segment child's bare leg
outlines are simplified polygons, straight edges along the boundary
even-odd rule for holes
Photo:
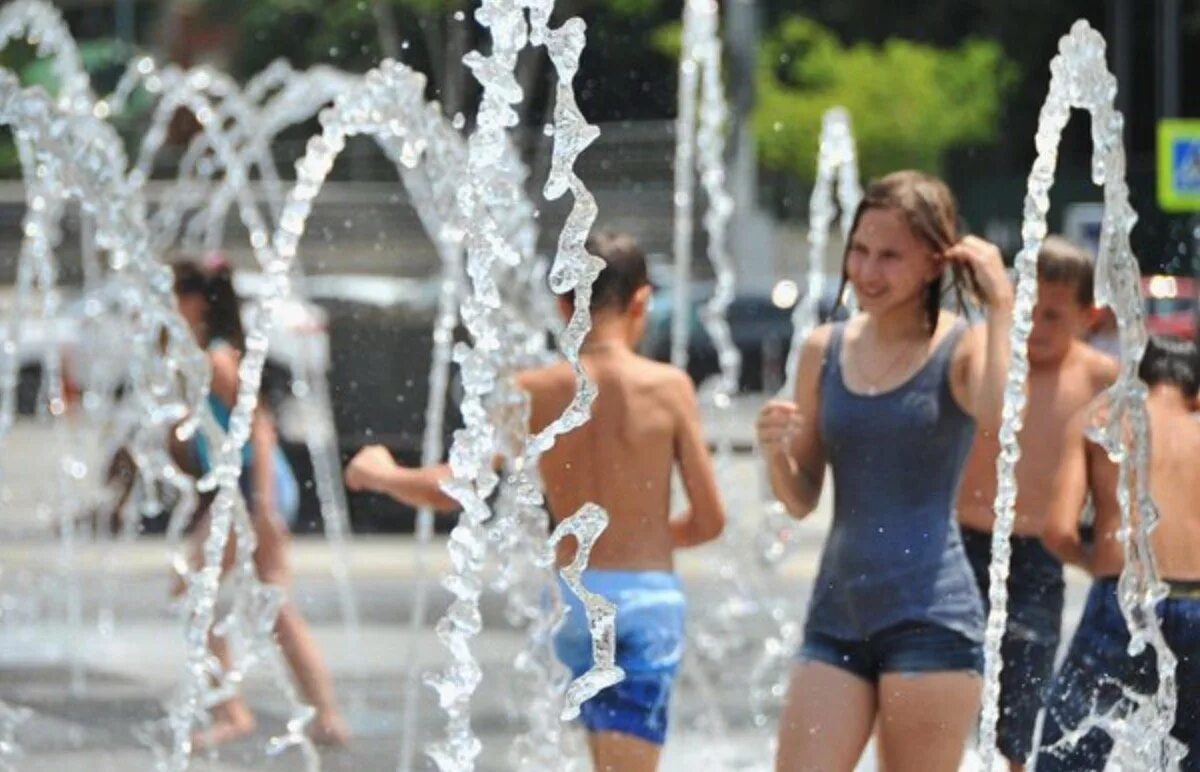
[[[660,746],[629,734],[614,732],[597,732],[588,734],[588,740],[596,772],[655,772],[661,751]]]
[[[794,664],[784,709],[780,719],[779,740],[775,770],[779,772],[848,772],[856,767],[876,723],[876,698],[874,684],[848,671],[820,662],[806,661]]]
[[[214,707],[212,711],[214,723],[206,730],[196,733],[193,739],[193,745],[198,748],[211,747],[238,740],[253,733],[256,728],[256,722],[253,715],[243,697],[239,694],[229,700]],[[210,636],[210,647],[226,672],[232,667],[232,657],[225,639],[219,636]]]
[[[281,607],[276,626],[276,633],[282,650],[306,699],[317,711],[309,733],[315,741],[322,744],[343,745],[349,740],[350,734],[348,727],[337,706],[331,676],[324,662],[311,630],[292,603],[288,601]]]
[[[982,688],[982,679],[973,672],[943,671],[917,675],[889,673],[882,677],[879,685],[880,713],[879,725],[881,748],[887,772],[952,772],[960,767],[970,733],[977,719]]]
[[[349,740],[350,734],[348,727],[337,706],[331,675],[321,655],[319,647],[308,625],[290,600],[285,600],[280,609],[275,629],[278,642],[304,697],[317,710],[310,733],[315,742],[342,746]],[[259,515],[253,518],[258,541],[255,557],[261,581],[285,588],[290,588],[291,578],[286,553],[289,536],[285,525],[278,518]]]

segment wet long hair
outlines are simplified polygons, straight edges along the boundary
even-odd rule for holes
[[[834,311],[841,307],[848,282],[848,260],[852,238],[866,212],[872,210],[891,210],[900,213],[913,234],[939,256],[962,239],[957,203],[948,186],[938,178],[915,170],[904,170],[892,173],[869,184],[855,213],[843,255],[842,274]],[[936,329],[944,294],[953,289],[959,310],[966,315],[965,297],[972,295],[984,300],[970,269],[955,263],[950,265],[950,279],[947,286],[945,269],[927,285],[923,304],[928,334],[932,335]]]
[[[203,294],[207,306],[205,323],[209,339],[205,344],[215,339],[220,339],[232,346],[240,353],[245,353],[245,332],[242,324],[240,300],[234,288],[231,267],[222,260],[203,268],[194,261],[185,260],[173,264],[175,294],[180,297],[192,294]]]

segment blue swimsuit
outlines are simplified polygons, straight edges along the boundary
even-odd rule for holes
[[[812,651],[856,645],[867,646],[858,654],[875,664],[853,669],[869,679],[891,669],[920,670],[955,669],[974,666],[971,645],[983,640],[982,604],[953,514],[954,499],[974,434],[974,421],[960,409],[951,392],[948,374],[953,353],[967,326],[961,321],[939,343],[924,366],[908,382],[877,396],[856,395],[845,387],[840,359],[845,325],[834,325],[821,377],[820,435],[833,473],[834,513],[810,604],[806,628],[807,637],[820,643]],[[948,640],[961,640],[965,654],[954,656],[946,668],[910,657],[890,657],[889,650],[899,645],[895,633],[920,629],[924,653]],[[852,659],[843,651],[839,660]]]
[[[281,448],[276,444],[272,452],[275,501],[275,509],[287,523],[292,524],[296,521],[299,511],[299,488],[294,472]],[[242,447],[242,470],[239,480],[239,485],[250,511],[254,511],[254,496],[252,468],[254,459],[252,444],[248,441]],[[211,455],[207,438],[198,432],[195,436],[195,450],[201,474],[206,474],[212,467]],[[232,410],[217,396],[209,392],[208,403],[219,425],[228,432]],[[210,350],[219,345],[228,345],[221,341],[213,341],[210,345]]]

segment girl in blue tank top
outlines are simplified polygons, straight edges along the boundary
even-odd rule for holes
[[[224,262],[204,270],[192,263],[175,264],[175,291],[180,312],[191,327],[198,343],[207,351],[212,373],[209,405],[218,423],[227,429],[238,392],[238,363],[246,348],[239,300],[234,290],[231,270]],[[261,406],[252,414],[250,439],[243,449],[240,485],[251,513],[256,543],[254,558],[260,581],[287,588],[290,584],[290,568],[287,554],[288,526],[281,515],[293,511],[298,502],[298,489],[291,469],[279,448],[270,414]],[[331,677],[308,626],[288,596],[278,614],[275,631],[282,650],[305,697],[317,712],[308,730],[316,742],[344,744],[350,735],[336,703]],[[213,708],[213,723],[197,740],[200,745],[214,745],[236,740],[253,732],[257,723],[241,695]],[[201,471],[206,471],[210,463],[208,443],[200,439],[194,447]],[[202,516],[192,534],[199,555],[207,530],[207,516]],[[221,638],[213,638],[213,650],[226,669],[230,667],[229,653]]]
[[[771,401],[760,413],[757,428],[775,494],[794,517],[803,518],[817,506],[827,465],[833,474],[834,512],[808,611],[804,641],[795,666],[780,729],[777,770],[853,770],[873,730],[877,728],[883,768],[957,771],[980,704],[983,624],[982,605],[952,512],[957,486],[975,431],[996,432],[1000,423],[1012,314],[1012,290],[998,249],[983,240],[958,234],[956,203],[944,182],[919,172],[896,172],[870,185],[855,216],[844,258],[843,283],[852,286],[862,311],[847,322],[819,327],[802,343],[794,401]],[[969,290],[987,309],[986,323],[975,327],[941,308],[945,285],[962,295]]]

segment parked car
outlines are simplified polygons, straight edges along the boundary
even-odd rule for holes
[[[302,372],[327,377],[338,450],[344,462],[365,443],[385,443],[404,464],[418,462],[424,426],[433,325],[440,282],[436,279],[413,279],[360,275],[325,275],[305,280],[305,299],[291,298],[282,303],[269,336],[268,358],[264,369],[262,396],[275,415],[281,444],[302,485],[298,531],[320,528],[320,513],[306,441],[307,419],[296,400],[295,376]],[[52,341],[62,354],[64,387],[69,396],[96,386],[95,377],[117,390],[125,381],[115,357],[85,358],[83,352],[119,351],[124,330],[117,316],[87,314],[89,300],[79,292],[66,291],[59,313],[49,322],[35,318],[24,320],[18,355],[20,370],[18,405],[21,414],[32,415],[44,398],[42,383],[43,354]],[[357,495],[350,496],[351,519],[356,530],[399,531],[412,529],[413,511],[381,497]],[[234,278],[248,326],[259,311],[265,285],[260,274],[239,271]],[[446,410],[446,441],[458,424],[458,408],[452,394]],[[7,317],[0,302],[0,335]]]
[[[1200,316],[1200,287],[1193,278],[1165,275],[1153,275],[1142,277],[1142,293],[1145,300],[1147,330],[1151,333],[1176,336],[1193,339],[1197,336],[1197,327]]]
[[[344,463],[365,444],[385,444],[402,464],[412,465],[420,462],[433,343],[433,330],[441,281],[437,276],[422,279],[366,275],[324,275],[307,278],[305,291],[308,301],[322,309],[326,322],[329,357],[328,381],[339,449]],[[412,531],[416,512],[386,497],[361,492],[348,495],[351,520],[356,532]],[[453,431],[461,425],[455,388],[451,388],[443,419],[443,445],[447,448]],[[297,473],[307,474],[307,455],[297,450]],[[439,518],[438,527],[453,525]]]
[[[734,344],[741,354],[743,364],[738,386],[742,391],[757,392],[776,388],[783,383],[787,356],[791,346],[793,311],[803,291],[796,281],[785,279],[776,283],[770,293],[739,293],[733,298],[726,314]],[[712,294],[715,284],[709,279],[692,282],[690,296],[687,371],[697,385],[720,372],[717,352],[701,320],[700,311]],[[654,288],[646,332],[642,346],[643,353],[661,361],[670,361],[671,323],[674,304],[671,274],[666,266],[651,271]],[[818,315],[823,322],[833,317],[838,285],[837,277],[828,277],[825,295],[819,300]],[[838,318],[845,318],[845,309],[838,312]]]
[[[104,286],[94,294],[84,295],[80,289],[63,289],[59,312],[51,320],[32,315],[22,320],[17,355],[20,378],[18,386],[18,413],[28,416],[36,412],[42,389],[42,369],[47,346],[56,345],[60,354],[64,389],[69,396],[113,382],[113,388],[120,388],[124,380],[119,370],[120,362],[112,358],[112,354],[120,351],[126,333],[119,318],[104,310]],[[269,337],[268,358],[264,375],[264,387],[272,393],[285,389],[303,357],[317,357],[311,366],[327,370],[328,346],[324,339],[326,323],[322,309],[298,299],[290,299],[283,304]],[[249,325],[257,312],[262,283],[240,273],[235,279],[238,290],[246,300],[243,310],[244,320]],[[4,334],[13,297],[10,289],[0,295],[0,335]],[[103,352],[100,357],[84,356]]]

